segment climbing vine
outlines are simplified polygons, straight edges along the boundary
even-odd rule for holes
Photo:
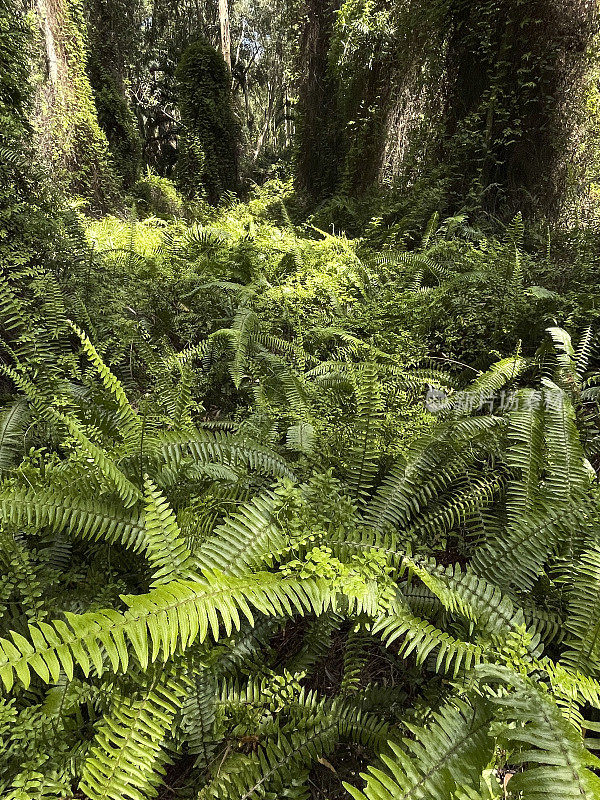
[[[226,191],[235,189],[238,181],[237,126],[230,103],[230,92],[231,78],[221,54],[207,42],[200,40],[191,44],[184,52],[177,68],[178,94],[182,125],[177,172],[179,182],[184,192],[189,196],[201,196],[204,192],[210,202],[216,202]]]

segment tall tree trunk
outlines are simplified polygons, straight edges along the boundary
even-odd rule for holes
[[[231,73],[231,38],[228,0],[219,0],[219,15],[221,38],[221,47],[223,56],[229,70]]]
[[[558,211],[565,194],[570,162],[573,158],[583,76],[588,64],[588,50],[597,22],[596,4],[590,0],[502,0],[493,6],[481,0],[453,0],[450,4],[448,62],[449,89],[446,106],[444,139],[439,157],[451,170],[450,209],[460,207],[468,194],[493,214],[510,219],[519,210],[531,216]]]
[[[265,114],[264,124],[258,138],[253,156],[253,163],[256,163],[266,140],[273,115],[274,103],[275,98],[269,83],[268,92],[268,102]]]
[[[84,195],[96,209],[106,210],[119,205],[119,183],[110,158],[107,138],[98,123],[97,110],[87,71],[86,24],[79,7],[64,0],[36,0],[35,11],[41,34],[42,52],[38,53],[47,70],[47,78],[37,82],[33,118],[36,135],[36,144],[41,161],[56,183],[74,193]]]
[[[296,183],[299,189],[314,199],[329,196],[335,192],[338,181],[339,142],[341,135],[336,112],[337,102],[337,83],[329,68],[328,56],[336,11],[339,7],[339,0],[305,0],[305,21],[300,47],[300,80],[298,105]]]

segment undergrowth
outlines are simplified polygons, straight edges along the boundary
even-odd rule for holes
[[[217,209],[190,205],[184,219],[176,202],[152,216],[151,193],[126,216],[89,219],[70,211],[64,224],[65,259],[10,264],[0,281],[1,354],[0,485],[1,632],[0,787],[7,800],[80,797],[140,800],[151,797],[395,800],[399,798],[594,798],[600,796],[598,771],[600,524],[596,470],[600,448],[595,307],[586,301],[597,272],[592,233],[537,240],[518,218],[497,237],[475,229],[466,218],[432,219],[418,235],[373,221],[361,240],[298,219],[295,198],[286,185],[272,183],[244,203],[230,198]],[[555,271],[557,258],[579,276],[567,284]]]

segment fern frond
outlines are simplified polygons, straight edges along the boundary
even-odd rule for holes
[[[463,571],[459,565],[442,567],[433,562],[417,562],[406,555],[403,560],[410,573],[416,575],[450,612],[461,615],[482,630],[490,634],[505,635],[510,631],[516,632],[525,625],[525,619],[522,610],[516,607],[510,598],[505,595],[494,585],[467,571]],[[532,650],[539,641],[534,639]]]
[[[552,552],[559,548],[561,544],[577,535],[584,539],[587,533],[589,524],[581,507],[581,501],[556,507],[552,504],[543,506],[534,513],[524,514],[510,523],[500,536],[486,543],[475,552],[471,562],[472,569],[487,580],[503,589],[512,587],[525,592],[530,591]]]
[[[364,630],[358,629],[353,629],[349,634],[347,638],[344,653],[343,675],[340,690],[342,694],[350,694],[358,691],[360,684],[360,680],[361,674],[369,658],[369,650],[370,638]]]
[[[550,327],[546,329],[553,342],[556,351],[557,359],[563,378],[569,380],[575,380],[577,372],[577,355],[572,343],[571,337],[566,331],[561,328],[555,327]]]
[[[169,735],[176,714],[181,706],[182,686],[165,670],[159,677],[149,675],[146,679],[147,685],[131,699],[114,693],[111,710],[101,723],[84,764],[81,781],[79,787],[90,800],[138,800],[142,797],[155,797],[165,773],[165,765],[170,762],[164,747],[164,741]]]
[[[7,280],[2,276],[0,276],[0,322],[4,330],[14,336],[17,332],[26,333],[28,328],[26,319],[21,304],[16,296]]]
[[[429,541],[433,541],[436,537],[441,537],[461,527],[471,526],[482,521],[482,512],[493,505],[496,500],[502,495],[505,488],[505,478],[501,473],[490,477],[484,476],[467,482],[466,488],[458,486],[452,488],[449,496],[441,496],[439,503],[434,503],[431,509],[425,509],[408,528],[407,533],[416,540],[424,536]]]
[[[274,518],[274,509],[277,499],[270,491],[245,504],[216,528],[212,534],[195,552],[195,559],[201,569],[219,569],[238,576],[244,574],[250,567],[268,563],[271,559],[270,554],[279,552],[285,544],[285,539]]]
[[[192,458],[195,462],[204,464],[218,462],[234,467],[243,466],[272,477],[284,477],[294,481],[295,475],[283,458],[268,448],[246,439],[238,439],[226,433],[191,429],[185,432],[162,433],[157,439],[164,459],[175,466],[184,458]]]
[[[302,422],[288,428],[286,435],[286,445],[287,449],[306,454],[310,454],[313,450],[315,443],[315,437],[316,433],[313,424],[306,422]]]
[[[106,389],[116,400],[126,439],[136,441],[140,434],[141,420],[132,407],[129,401],[121,383],[109,369],[86,334],[73,323],[69,323],[72,329],[81,341],[84,351],[94,366]]]
[[[364,502],[372,486],[377,473],[379,453],[376,442],[383,410],[383,405],[379,385],[378,371],[376,365],[368,365],[366,369],[361,373],[357,388],[357,412],[353,435],[354,442],[351,448],[348,458],[348,482],[351,493],[359,502]]]
[[[573,501],[587,483],[587,475],[583,450],[576,423],[574,409],[566,394],[556,387],[543,390],[545,405],[545,438],[548,450],[548,473],[546,481],[548,495],[555,503],[568,503]]]
[[[479,417],[470,419],[463,419],[450,426],[441,426],[440,430],[428,437],[424,437],[410,450],[407,462],[401,461],[391,469],[365,511],[365,522],[380,531],[387,526],[403,527],[433,498],[438,496],[442,489],[465,474],[469,459],[473,457],[473,452],[467,444],[474,445],[496,431],[502,423],[494,417]]]
[[[121,506],[113,503],[56,493],[51,490],[40,490],[12,488],[0,493],[0,512],[4,522],[16,526],[32,526],[37,529],[46,527],[57,533],[65,533],[86,539],[119,542],[135,551],[142,551],[145,541],[144,529],[138,513],[132,510],[124,514]]]
[[[14,465],[17,455],[23,448],[23,439],[24,435],[23,426],[29,415],[24,400],[18,400],[0,412],[0,470],[8,470]]]
[[[216,747],[215,732],[217,681],[215,672],[212,668],[196,663],[194,659],[190,659],[190,672],[188,676],[190,684],[182,709],[182,726],[190,753],[196,756],[195,766],[203,770],[207,769]]]
[[[126,508],[133,506],[142,496],[141,491],[126,477],[113,460],[109,458],[105,450],[92,442],[85,434],[78,422],[72,417],[62,414],[57,414],[57,418],[61,420],[71,434],[109,483],[113,485]]]
[[[457,699],[444,705],[433,717],[429,727],[410,726],[415,740],[404,740],[404,747],[390,741],[393,756],[382,755],[381,759],[387,770],[370,767],[368,773],[361,775],[366,782],[364,793],[345,783],[345,787],[355,800],[407,800],[421,796],[433,800],[446,800],[454,795],[459,788],[478,787],[482,771],[490,760],[493,752],[493,742],[489,736],[490,710],[486,703],[475,698],[472,703]]]
[[[261,745],[256,753],[251,756],[233,758],[221,768],[219,777],[201,791],[198,800],[229,800],[234,797],[240,800],[252,800],[265,795],[265,791],[276,792],[278,797],[285,796],[284,791],[298,781],[304,769],[319,758],[331,754],[337,740],[337,725],[329,719],[316,719],[309,728],[300,733],[291,731],[277,730]]]
[[[10,639],[0,639],[0,677],[9,691],[16,677],[28,688],[33,670],[44,682],[57,681],[62,670],[72,679],[75,665],[79,666],[86,676],[93,670],[99,676],[109,668],[103,655],[105,651],[113,672],[128,669],[131,648],[143,669],[159,658],[165,661],[177,652],[186,650],[192,643],[205,641],[209,634],[217,641],[224,630],[228,637],[234,629],[240,630],[241,616],[254,623],[251,607],[265,615],[276,616],[310,613],[319,615],[333,604],[342,588],[322,579],[283,578],[273,573],[254,573],[242,579],[207,571],[203,581],[174,581],[156,588],[146,595],[125,595],[121,597],[128,609],[124,614],[111,609],[81,614],[64,613],[66,621],[55,620],[51,623],[29,624],[28,631],[31,641],[12,630]],[[354,583],[343,588],[344,599],[349,612],[373,614],[380,600],[374,587],[358,586]]]
[[[458,409],[465,406],[471,411],[472,407],[471,398],[479,398],[481,403],[491,402],[496,394],[505,386],[520,376],[529,366],[530,362],[526,359],[519,357],[509,357],[494,364],[484,373],[477,378],[463,392],[459,392],[451,398],[451,405]]]
[[[596,546],[585,551],[575,565],[575,578],[569,594],[569,603],[566,621],[567,635],[565,643],[567,650],[561,655],[561,661],[575,670],[581,670],[591,676],[598,677],[600,673],[599,665],[600,657],[600,547]]]
[[[517,477],[510,483],[507,506],[510,519],[517,519],[520,515],[533,512],[539,497],[540,483],[544,461],[544,433],[540,394],[530,389],[523,389],[516,394],[516,409],[509,414],[507,462],[516,472]]]
[[[166,499],[147,476],[145,476],[145,504],[144,533],[146,541],[146,554],[153,568],[153,574],[152,587],[158,586],[176,578],[181,579],[189,579],[193,560],[179,529],[175,516]]]
[[[466,671],[484,660],[485,651],[480,645],[462,641],[439,629],[430,622],[418,617],[405,607],[395,603],[390,613],[382,615],[373,623],[372,634],[380,636],[387,648],[395,643],[400,637],[404,638],[398,650],[399,657],[406,658],[414,652],[418,665],[423,664],[433,652],[437,651],[435,667],[436,671],[444,670],[455,677],[463,667]]]
[[[505,696],[499,696],[492,699],[497,714],[502,715],[506,721],[499,737],[501,745],[508,751],[510,763],[521,768],[510,780],[510,792],[535,800],[553,800],[558,796],[567,800],[592,800],[600,795],[600,778],[591,770],[600,768],[600,760],[592,755],[585,747],[581,737],[569,722],[564,719],[558,707],[548,696],[529,684],[522,684],[517,691]]]

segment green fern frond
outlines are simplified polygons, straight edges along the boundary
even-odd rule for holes
[[[418,562],[406,556],[403,560],[410,573],[416,575],[450,612],[461,615],[482,630],[490,634],[505,635],[511,631],[516,632],[524,626],[525,620],[522,610],[515,607],[514,603],[495,586],[468,571],[463,571],[459,565],[442,568],[434,562]],[[539,641],[535,637],[531,645],[532,651]]]
[[[184,432],[175,432],[161,433],[157,439],[164,460],[176,467],[183,458],[191,458],[194,462],[206,464],[215,462],[234,467],[243,466],[268,476],[295,479],[294,473],[283,458],[268,448],[244,438],[237,439],[226,432],[191,429]]]
[[[271,553],[279,553],[286,543],[282,532],[277,525],[274,513],[277,498],[270,491],[254,498],[225,520],[195,552],[195,559],[201,569],[219,569],[238,576],[247,572],[250,567],[254,567],[267,563],[271,560]]]
[[[487,402],[492,402],[496,394],[508,384],[515,380],[529,367],[530,363],[527,359],[519,357],[508,357],[494,364],[484,373],[477,378],[463,392],[459,392],[451,398],[451,405],[458,409],[466,406],[470,411],[472,407],[472,398],[478,398],[483,406]]]
[[[116,400],[126,439],[136,441],[140,434],[141,420],[132,407],[129,401],[121,383],[114,375],[106,365],[87,335],[74,324],[69,323],[72,329],[80,339],[85,353],[94,366],[106,389]]]
[[[436,671],[442,670],[456,676],[462,668],[468,670],[484,660],[485,652],[482,646],[457,639],[448,633],[439,629],[430,622],[414,615],[408,608],[396,603],[389,613],[381,615],[373,624],[372,633],[381,637],[386,647],[390,647],[402,636],[403,640],[397,652],[400,657],[406,658],[414,652],[418,665],[423,664],[433,652],[437,651],[435,666]]]
[[[310,423],[306,422],[302,422],[288,428],[286,435],[286,445],[287,449],[301,453],[310,454],[313,450],[315,443],[316,432],[314,426]]]
[[[344,653],[343,675],[340,690],[342,694],[351,694],[359,690],[361,674],[369,658],[369,646],[371,639],[363,629],[353,629],[349,634],[347,638]]]
[[[577,372],[577,355],[570,336],[566,331],[561,328],[555,327],[550,327],[546,329],[553,342],[556,352],[557,360],[564,380],[575,380]]]
[[[378,371],[376,365],[369,365],[360,376],[356,391],[357,409],[356,420],[353,427],[353,443],[348,458],[348,484],[353,497],[360,502],[364,502],[374,482],[378,469],[379,451],[377,447],[377,438],[383,411],[383,403],[380,392]]]
[[[345,783],[345,787],[355,800],[407,800],[418,797],[434,800],[446,800],[454,795],[458,788],[477,787],[483,770],[491,759],[493,751],[493,742],[489,736],[490,710],[486,703],[476,699],[471,703],[457,699],[446,704],[436,713],[432,715],[432,721],[428,727],[410,726],[415,740],[404,740],[404,747],[390,741],[393,756],[384,755],[380,756],[386,770],[370,767],[368,773],[361,776],[366,782],[364,793]]]
[[[565,720],[556,704],[544,693],[531,685],[523,683],[519,686],[518,691],[491,699],[497,715],[506,720],[499,737],[501,746],[507,750],[511,764],[518,768],[509,783],[510,792],[535,800],[553,800],[558,796],[567,800],[592,800],[600,795],[600,778],[591,770],[600,768],[600,760],[592,755],[586,748],[581,737],[570,723]]]
[[[147,476],[145,476],[145,502],[144,533],[146,541],[146,554],[152,566],[153,571],[152,588],[174,579],[189,579],[193,563],[193,559],[180,532],[175,516],[166,499]]]
[[[208,768],[217,744],[215,737],[217,682],[215,671],[211,667],[196,663],[195,659],[190,659],[190,671],[188,675],[190,686],[187,691],[187,695],[182,708],[182,727],[188,747],[190,753],[196,756],[195,766],[203,770]]]
[[[423,437],[410,451],[406,462],[401,461],[391,469],[365,510],[365,522],[380,531],[387,526],[404,528],[416,514],[445,488],[460,477],[465,475],[469,460],[475,456],[471,448],[496,432],[502,423],[494,417],[478,417],[461,420],[448,426],[444,426],[428,437]]]
[[[585,551],[576,563],[574,581],[569,593],[569,603],[566,620],[567,635],[565,643],[567,650],[561,655],[561,661],[575,670],[581,670],[591,676],[598,677],[600,673],[599,665],[600,657],[600,548],[596,546]]]
[[[15,461],[19,452],[23,450],[24,429],[24,424],[29,416],[26,404],[24,400],[20,399],[11,404],[0,412],[0,470],[7,470],[14,466]]]
[[[130,698],[114,694],[110,711],[101,722],[84,764],[79,788],[91,800],[138,800],[142,797],[153,797],[157,795],[157,788],[162,782],[169,759],[163,744],[170,734],[175,716],[182,704],[183,686],[165,671],[158,677],[150,675],[146,678],[146,686]]]
[[[302,769],[318,759],[331,753],[337,740],[337,725],[325,717],[325,720],[318,720],[308,729],[301,733],[279,730],[275,732],[261,745],[256,753],[251,756],[243,756],[231,759],[230,763],[221,768],[219,777],[201,791],[198,800],[229,800],[234,797],[240,800],[253,800],[265,795],[265,791],[276,792],[278,797],[285,797],[284,790],[295,783],[302,774]]]
[[[254,624],[251,607],[265,615],[276,616],[310,613],[319,615],[332,605],[341,590],[349,612],[373,614],[380,600],[374,587],[351,585],[342,588],[322,579],[283,578],[271,573],[255,573],[242,579],[207,571],[203,581],[174,581],[156,588],[145,595],[123,595],[122,599],[128,610],[124,613],[109,609],[81,614],[65,613],[65,619],[28,626],[30,641],[12,630],[10,639],[0,639],[0,677],[9,691],[17,677],[26,688],[30,685],[32,672],[46,682],[56,682],[62,670],[71,679],[77,664],[86,676],[92,671],[101,676],[109,667],[113,672],[127,670],[131,648],[143,669],[159,658],[164,661],[196,642],[201,643],[211,634],[216,642],[224,631],[228,637],[234,629],[239,631],[242,616]],[[107,664],[103,652],[109,657]]]
[[[557,387],[543,389],[544,407],[545,438],[548,450],[548,472],[546,480],[547,495],[556,503],[570,503],[581,493],[588,480],[585,465],[585,458],[576,422],[574,409],[566,394]]]
[[[28,329],[26,318],[23,312],[22,306],[7,280],[2,276],[0,276],[0,321],[3,329],[9,334],[14,335],[18,332],[25,333]]]
[[[507,462],[516,473],[514,480],[510,483],[507,507],[510,519],[517,519],[520,515],[533,512],[540,494],[540,483],[544,461],[544,432],[540,393],[530,389],[523,389],[515,395],[516,407],[509,415]]]
[[[487,580],[503,589],[514,588],[524,592],[530,591],[552,553],[566,541],[571,541],[576,535],[585,540],[590,524],[576,499],[573,503],[556,507],[552,504],[546,504],[534,513],[524,514],[510,523],[500,536],[486,543],[476,550],[471,561],[472,569]]]
[[[431,509],[425,509],[409,527],[406,533],[416,540],[423,536],[429,541],[434,541],[435,537],[442,537],[454,530],[463,527],[475,526],[480,523],[484,510],[492,506],[503,494],[506,482],[504,476],[500,473],[489,477],[484,476],[468,481],[465,488],[458,486],[452,488],[449,495],[441,498],[439,503],[433,505]]]
[[[576,354],[576,371],[580,381],[588,368],[594,347],[595,343],[595,335],[591,323],[585,329],[578,344]]]
[[[39,530],[45,527],[57,533],[65,533],[86,539],[119,542],[135,551],[143,550],[145,541],[144,528],[138,513],[132,510],[128,513],[124,513],[121,505],[54,492],[50,490],[40,490],[16,488],[9,488],[0,494],[0,512],[5,523],[15,526],[31,526]]]
[[[131,507],[142,498],[142,493],[123,473],[115,463],[108,456],[105,450],[92,442],[85,434],[78,422],[72,417],[57,413],[57,418],[61,420],[70,433],[108,482],[113,485],[126,508]]]

